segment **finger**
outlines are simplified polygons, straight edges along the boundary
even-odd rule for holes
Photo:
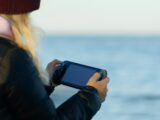
[[[106,88],[106,92],[107,94],[109,90],[107,89],[109,88]]]
[[[105,78],[102,80],[100,81],[103,81],[107,83],[108,84],[110,80],[107,76],[106,78]]]
[[[106,87],[108,83],[108,79],[106,78],[104,79],[102,79],[101,81],[97,81],[102,85],[106,85]]]
[[[56,59],[52,61],[54,62],[52,63],[61,63],[63,61],[61,61],[57,59]]]
[[[107,85],[109,83],[110,79],[111,78],[107,77]]]
[[[105,78],[100,81],[106,83],[109,81],[107,80],[109,79]]]
[[[51,64],[53,66],[55,66],[63,62],[61,61],[60,61],[56,59],[57,60],[52,61]]]
[[[99,77],[100,79],[100,74],[98,73],[94,73],[96,74],[92,74],[94,75],[89,79],[96,82],[98,79]]]

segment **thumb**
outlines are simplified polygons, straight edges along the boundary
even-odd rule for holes
[[[93,75],[90,79],[90,81],[94,82],[98,82],[96,81],[100,78],[100,74],[97,72],[94,74]]]

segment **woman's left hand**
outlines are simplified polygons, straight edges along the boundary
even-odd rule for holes
[[[62,63],[63,62],[57,59],[56,59],[54,60],[49,63],[48,64],[46,68],[46,72],[47,71],[49,75],[49,78],[53,83],[52,78],[52,77],[58,65]]]

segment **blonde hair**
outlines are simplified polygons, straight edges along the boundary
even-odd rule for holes
[[[32,26],[30,23],[29,14],[22,14],[12,15],[8,15],[4,14],[6,15],[0,15],[5,18],[10,22],[13,35],[13,38],[14,40],[20,48],[22,48],[30,52],[33,57],[37,56],[36,55],[36,51],[35,50],[37,42],[36,40]]]
[[[48,78],[48,76],[45,71],[43,71],[40,65],[40,60],[39,62],[38,57],[36,51],[37,44],[38,42],[36,36],[35,38],[35,33],[31,24],[30,19],[29,13],[24,14],[10,15],[6,14],[8,15],[5,14],[1,15],[3,17],[7,19],[11,24],[11,28],[13,36],[13,38],[16,44],[21,48],[25,50],[30,53],[30,54],[32,57],[34,63],[37,69],[40,73],[40,77],[44,79],[45,80],[49,79]],[[47,82],[46,80],[44,83]]]

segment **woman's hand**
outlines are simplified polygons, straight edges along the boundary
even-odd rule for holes
[[[62,63],[62,61],[56,59],[54,60],[49,63],[48,64],[46,68],[46,72],[47,71],[49,75],[49,79],[52,83],[52,85],[57,86],[54,84],[54,80],[53,82],[52,77],[58,65]]]
[[[102,102],[104,102],[107,95],[108,90],[107,86],[109,82],[109,78],[107,77],[99,81],[96,81],[100,78],[100,74],[99,73],[95,73],[90,79],[87,84],[89,86],[91,86],[95,88],[98,92]]]

